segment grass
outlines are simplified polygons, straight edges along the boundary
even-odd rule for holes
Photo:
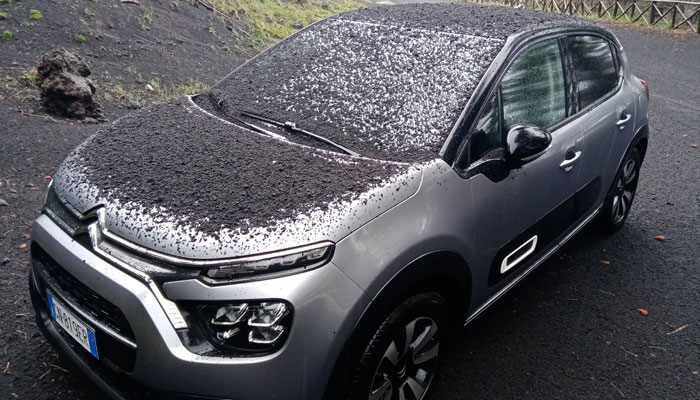
[[[5,30],[0,35],[0,39],[4,41],[8,41],[12,39],[13,37],[13,36],[12,32]]]
[[[0,20],[5,20],[7,16],[7,14],[5,12],[1,11],[0,12]]]
[[[143,15],[139,18],[139,22],[140,21],[142,25],[151,24],[153,20],[153,17],[154,11],[152,8],[144,11]]]
[[[21,70],[17,75],[13,76],[6,75],[1,81],[0,92],[4,95],[0,95],[0,98],[13,98],[21,102],[39,99],[39,89],[37,86],[37,69],[29,69],[27,70]]]
[[[29,70],[23,71],[19,74],[17,78],[19,82],[20,82],[26,86],[32,87],[36,87],[37,81],[37,70],[35,69],[31,69]]]
[[[255,40],[259,42],[268,43],[282,39],[297,31],[293,24],[299,22],[305,26],[314,21],[325,18],[339,12],[357,8],[366,3],[361,0],[285,0],[207,0],[211,5],[219,11],[227,15],[248,21],[253,30]]]
[[[200,81],[192,80],[185,83],[170,85],[164,84],[158,79],[151,79],[148,83],[152,89],[130,87],[126,87],[120,83],[115,83],[108,85],[104,88],[103,95],[104,99],[109,102],[119,101],[120,102],[135,103],[143,106],[166,101],[187,95],[199,93],[207,90],[210,86]]]
[[[84,15],[89,17],[97,15],[90,9],[91,8],[86,7],[84,9]]]
[[[164,85],[157,79],[153,79],[148,82],[154,90],[152,92],[156,100],[163,101],[172,99],[187,95],[199,93],[207,90],[210,86],[200,81],[191,80],[186,83],[175,85]]]
[[[31,9],[29,12],[29,19],[34,21],[42,19],[43,17],[42,13],[38,10],[34,9]]]
[[[79,43],[77,44],[82,44],[86,42],[87,42],[87,38],[84,35],[80,34],[76,34],[74,38],[74,42]]]

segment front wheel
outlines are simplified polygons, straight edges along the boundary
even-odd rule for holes
[[[426,400],[430,392],[439,366],[441,343],[446,336],[448,325],[448,312],[444,299],[436,293],[423,293],[414,296],[400,304],[376,329],[359,360],[352,372],[351,387],[346,398],[350,400]]]
[[[632,149],[621,165],[616,175],[600,216],[599,223],[600,228],[606,233],[614,233],[621,229],[629,214],[636,192],[641,164],[641,158],[637,149]]]

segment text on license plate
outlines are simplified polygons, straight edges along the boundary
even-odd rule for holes
[[[55,299],[49,291],[46,291],[47,298],[51,315],[58,324],[67,331],[70,336],[79,344],[88,351],[96,358],[99,358],[98,355],[95,337],[95,332],[79,319],[61,303]]]

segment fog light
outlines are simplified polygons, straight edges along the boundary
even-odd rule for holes
[[[257,327],[253,329],[249,332],[248,340],[252,343],[265,344],[271,344],[278,340],[280,336],[284,333],[284,327],[277,325],[269,327]]]
[[[273,301],[253,302],[249,301],[244,303],[214,304],[199,307],[200,322],[211,342],[217,347],[229,350],[252,352],[263,352],[277,349],[282,345],[291,325],[292,317],[292,310],[290,304],[280,301]]]
[[[287,312],[287,306],[283,303],[269,303],[265,302],[260,304],[260,306],[252,311],[252,315],[248,320],[248,325],[253,326],[266,327],[270,327],[277,323],[281,318],[285,316]]]
[[[246,314],[249,306],[245,303],[238,305],[226,305],[217,309],[215,316],[211,319],[210,323],[213,325],[224,326],[234,325],[238,323]]]
[[[229,339],[240,333],[240,328],[236,327],[235,328],[222,331],[216,333],[218,339],[224,341]]]

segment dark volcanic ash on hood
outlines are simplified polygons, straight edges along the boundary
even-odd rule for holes
[[[436,156],[486,69],[503,46],[503,40],[437,31],[402,25],[396,26],[376,24],[355,18],[346,20],[342,14],[316,24],[260,55],[229,75],[211,90],[230,115],[245,111],[261,114],[280,121],[293,121],[303,128],[320,134],[367,157],[407,162],[422,161]]]
[[[55,176],[56,193],[82,212],[99,205],[106,205],[109,229],[129,239],[153,249],[181,256],[214,258],[235,256],[272,250],[281,245],[297,245],[328,239],[381,211],[391,202],[399,201],[414,192],[420,180],[419,169],[407,165],[352,157],[283,142],[238,127],[205,113],[186,97],[177,101],[148,108],[124,117],[92,137],[72,153]]]

